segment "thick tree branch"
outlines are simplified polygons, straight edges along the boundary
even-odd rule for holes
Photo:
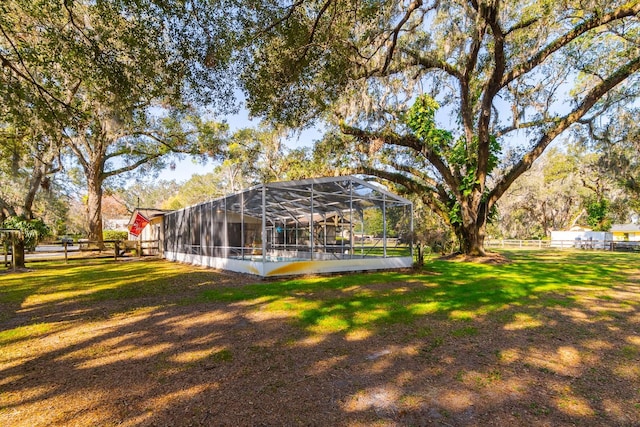
[[[434,194],[438,194],[440,201],[444,203],[452,201],[449,195],[441,182],[438,182],[427,175],[422,171],[412,167],[405,165],[397,164],[394,162],[389,162],[389,165],[396,169],[400,171],[406,172],[418,178],[426,183],[426,186],[430,193]]]
[[[491,111],[496,94],[500,91],[500,83],[506,67],[505,50],[505,38],[498,22],[498,12],[494,3],[492,6],[484,5],[480,9],[484,19],[490,27],[493,34],[494,44],[493,56],[494,58],[494,68],[483,92],[483,96],[478,123],[478,162],[476,174],[477,181],[480,187],[478,197],[483,194],[486,182],[488,164],[490,152],[489,129],[491,117]]]
[[[505,37],[516,31],[525,29],[538,22],[540,18],[534,17],[536,18],[531,18],[517,23],[506,31],[504,35],[505,35]]]
[[[487,27],[487,22],[483,19],[481,23],[477,23],[477,26],[473,32],[472,39],[470,45],[469,51],[465,65],[463,74],[466,80],[470,79],[476,67],[480,50],[482,46],[482,41],[486,33]]]
[[[73,6],[73,0],[64,0],[64,7],[68,14],[70,23],[92,47],[96,56],[99,54],[99,49],[95,41],[86,35],[84,29],[80,27],[77,23],[73,12],[71,9]]]
[[[71,142],[69,145],[70,148],[75,155],[78,161],[85,172],[85,175],[88,171],[90,166],[90,161],[85,154],[85,152],[80,148],[81,146],[86,148],[89,144],[87,144],[85,140],[86,139],[79,135],[77,136],[68,137]]]
[[[6,56],[0,53],[0,60],[3,67],[7,67],[13,71],[16,75],[36,88],[36,89],[42,96],[46,95],[52,100],[66,108],[72,108],[69,104],[60,99],[49,91],[36,80],[27,69],[25,65],[20,58],[21,63],[25,69],[25,73],[21,72]],[[7,37],[5,33],[1,26],[0,27],[5,38]]]
[[[412,60],[406,65],[416,65],[421,67],[426,70],[434,69],[438,69],[443,71],[450,75],[460,81],[463,77],[460,71],[450,64],[445,61],[440,59],[432,58],[425,57],[416,52],[412,50],[406,49],[402,49],[402,52],[409,56]]]
[[[465,136],[469,142],[474,137],[473,124],[473,110],[472,106],[475,101],[472,94],[472,78],[478,59],[484,36],[486,34],[487,24],[484,18],[481,23],[476,18],[476,26],[471,37],[471,41],[467,58],[461,77],[459,80],[460,88],[460,97],[461,107],[460,112],[465,133]],[[479,6],[476,0],[470,2],[476,14],[480,18],[480,13]]]
[[[388,41],[389,47],[386,54],[384,63],[382,68],[380,72],[384,74],[392,60],[398,40],[399,34],[402,29],[404,25],[410,18],[414,11],[418,9],[423,4],[422,0],[415,0],[410,3],[405,14],[392,31],[391,35],[391,39],[392,40]]]
[[[640,57],[636,57],[620,68],[608,78],[593,88],[584,99],[573,111],[557,120],[555,125],[550,128],[538,141],[532,149],[516,164],[512,168],[497,184],[489,194],[488,203],[488,208],[491,208],[517,178],[529,169],[533,163],[544,151],[551,142],[561,133],[575,123],[581,118],[604,96],[617,85],[625,80],[632,74],[640,70]]]
[[[182,150],[178,148],[175,144],[172,144],[168,141],[173,137],[181,137],[184,135],[171,135],[166,139],[149,132],[136,132],[134,136],[144,136],[152,139],[161,145],[167,147],[168,151],[176,153],[190,153],[192,150]],[[150,156],[155,155],[155,152],[151,153],[146,152],[132,148],[128,149],[123,147],[122,149],[118,150],[105,154],[105,158],[108,159],[116,158],[120,156],[131,154],[146,155]]]
[[[132,171],[145,164],[162,156],[162,153],[155,153],[154,155],[150,155],[142,158],[135,162],[110,171],[104,171],[102,175],[104,179],[127,172]]]
[[[432,191],[436,191],[438,184],[434,179],[429,176],[422,170],[408,165],[402,164],[392,161],[388,161],[384,163],[387,164],[396,170],[407,173],[418,178],[426,184],[426,186],[430,187]]]
[[[365,131],[361,129],[343,124],[341,124],[341,131],[345,134],[353,136],[359,140],[369,142],[377,140],[381,140],[386,144],[406,147],[414,150],[422,154],[436,169],[442,175],[443,179],[451,189],[459,189],[459,179],[456,178],[443,159],[427,146],[413,136],[400,136],[391,132],[373,132]]]
[[[327,0],[317,15],[314,22],[313,26],[312,26],[308,40],[304,47],[303,52],[300,58],[303,60],[305,59],[311,46],[314,44],[314,40],[319,27],[321,18],[322,18],[328,9],[331,4],[332,4],[333,0]]]
[[[1,212],[0,218],[0,220],[2,216],[10,217],[8,216],[17,216],[17,213],[15,209],[11,204],[7,202],[1,197],[0,198],[0,214]]]
[[[288,9],[287,13],[281,18],[273,22],[268,26],[258,32],[256,39],[272,30],[282,24],[288,21],[292,17],[294,13],[297,8],[304,4],[305,0],[299,0],[291,5]]]
[[[519,123],[499,129],[494,134],[497,139],[513,131],[521,129],[525,129],[534,128],[542,126],[546,124],[550,124],[556,122],[556,119],[549,117],[540,120],[522,123]]]
[[[543,62],[549,56],[587,32],[598,27],[623,18],[637,15],[640,11],[640,2],[636,0],[630,2],[610,13],[601,16],[597,15],[573,28],[573,29],[550,43],[531,58],[515,66],[502,78],[501,87],[505,86],[516,79],[532,70]]]
[[[442,202],[438,197],[438,192],[434,189],[420,184],[408,177],[400,173],[396,173],[388,171],[381,170],[367,166],[361,166],[357,168],[355,172],[377,177],[401,185],[414,194],[419,194],[422,196],[422,200],[436,213],[446,221],[448,218],[448,213],[443,206]]]

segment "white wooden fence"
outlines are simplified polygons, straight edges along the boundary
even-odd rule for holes
[[[547,248],[568,249],[593,249],[606,250],[629,251],[640,251],[640,241],[624,241],[602,240],[531,240],[506,239],[485,239],[485,247],[504,248],[539,249]]]
[[[510,248],[536,249],[549,248],[551,242],[548,240],[531,240],[509,239],[485,239],[485,247]]]

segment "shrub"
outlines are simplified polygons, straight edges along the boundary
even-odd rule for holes
[[[50,228],[40,219],[27,220],[24,216],[14,216],[6,219],[2,224],[3,228],[16,229],[22,231],[24,239],[24,246],[26,250],[33,251],[39,242],[50,234]]]
[[[128,232],[126,231],[107,230],[103,231],[103,239],[106,240],[127,240],[128,238]]]

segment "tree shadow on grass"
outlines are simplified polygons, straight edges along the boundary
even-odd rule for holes
[[[85,283],[80,283],[78,294],[48,300],[31,308],[21,327],[51,324],[52,331],[2,342],[6,351],[0,359],[0,424],[9,425],[401,425],[634,425],[640,422],[639,328],[640,324],[638,283],[628,280],[620,265],[617,272],[609,271],[613,258],[581,269],[557,260],[537,261],[516,253],[512,265],[488,266],[442,262],[432,263],[424,274],[382,273],[238,284],[238,276],[215,272],[182,273],[170,278],[155,277],[141,267],[142,282],[134,273],[115,290],[110,287],[83,294]]]

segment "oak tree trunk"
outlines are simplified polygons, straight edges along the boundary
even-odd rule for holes
[[[20,237],[14,236],[12,240],[12,251],[13,263],[15,268],[25,268],[25,248],[24,239],[21,234]]]
[[[88,240],[96,242],[99,249],[104,249],[103,236],[102,211],[101,209],[102,195],[102,181],[94,176],[90,176],[88,180],[88,201],[87,201],[88,217],[89,233]]]
[[[35,199],[37,193],[41,186],[42,181],[44,177],[44,173],[41,166],[40,162],[36,160],[36,168],[35,166],[31,177],[28,190],[24,200],[23,209],[23,214],[25,218],[31,220],[35,219],[33,212],[33,206]]]
[[[486,233],[486,205],[482,203],[477,204],[469,203],[463,203],[462,208],[462,223],[454,227],[460,243],[460,250],[463,254],[473,256],[485,256],[486,252],[484,246],[484,241]]]
[[[466,255],[475,256],[483,256],[487,254],[484,247],[485,231],[485,224],[472,223],[470,227],[459,227],[457,232],[460,243],[460,251]]]

